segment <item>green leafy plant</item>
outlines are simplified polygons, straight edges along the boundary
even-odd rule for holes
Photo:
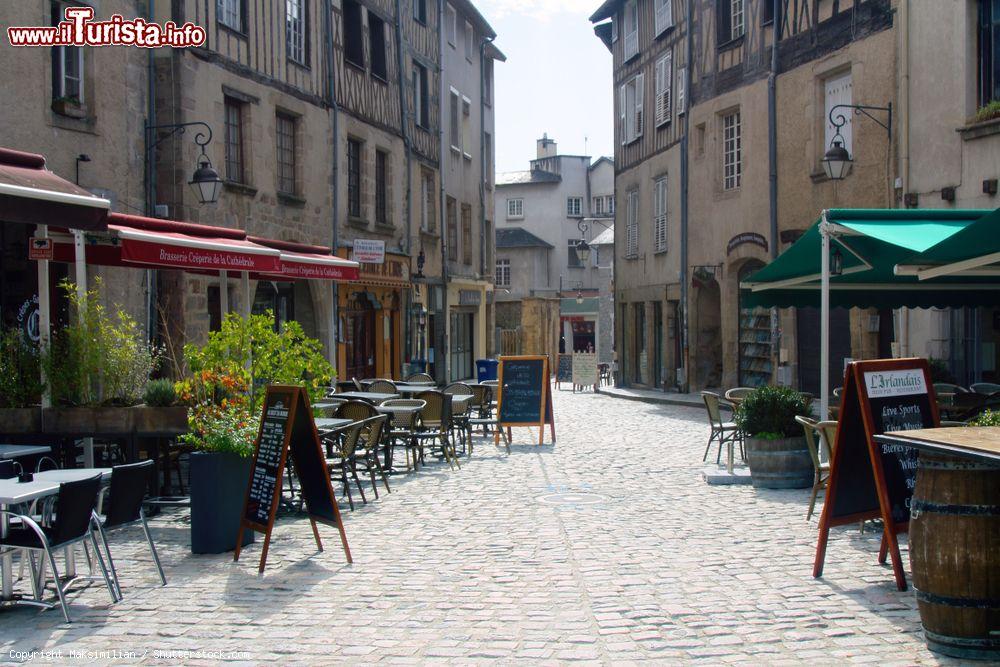
[[[0,330],[0,408],[20,408],[39,404],[43,387],[40,374],[41,368],[37,345],[27,342],[19,329]]]
[[[179,437],[180,440],[202,451],[233,454],[246,458],[252,455],[255,441],[259,428],[259,416],[250,411],[245,403],[239,402],[228,403],[224,405],[217,405],[210,403],[203,403],[192,411],[189,420],[191,431]]]
[[[279,332],[274,330],[272,313],[244,317],[232,312],[225,318],[219,331],[210,333],[208,341],[204,346],[185,345],[183,354],[195,379],[207,372],[219,377],[238,378],[249,387],[251,412],[259,408],[263,395],[263,388],[268,384],[296,384],[306,387],[312,401],[321,399],[334,376],[333,368],[324,356],[320,341],[307,337],[298,322],[291,321],[284,324]]]
[[[777,439],[802,435],[802,426],[795,421],[796,416],[805,416],[809,414],[808,403],[800,393],[787,387],[763,386],[755,389],[744,398],[735,412],[734,419],[742,431],[751,437],[765,439]]]
[[[978,109],[976,114],[973,119],[974,122],[983,122],[997,118],[1000,118],[1000,100],[993,100]]]
[[[970,425],[977,426],[1000,427],[1000,411],[992,410],[985,410],[972,421]]]
[[[176,402],[176,394],[174,383],[168,379],[156,379],[150,381],[146,386],[144,394],[144,402],[147,406],[154,407],[170,407]]]
[[[78,296],[75,285],[65,281],[61,286],[68,294],[73,322],[52,333],[50,348],[42,361],[51,390],[53,404],[82,406],[103,405],[131,406],[140,403],[150,376],[158,368],[160,352],[147,344],[137,322],[119,307],[112,317],[100,302],[101,280],[97,278],[93,288]]]

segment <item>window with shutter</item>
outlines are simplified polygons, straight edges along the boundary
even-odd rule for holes
[[[837,130],[830,120],[830,112],[836,106],[844,104],[852,105],[852,78],[849,72],[843,75],[829,78],[825,83],[825,103],[823,120],[825,125],[823,153],[830,148],[834,140],[838,141],[853,157],[852,142],[852,113],[850,109],[841,108],[836,111],[835,116],[843,115],[846,121],[845,125],[838,130],[841,136],[837,137]]]
[[[620,142],[624,147],[628,142],[628,127],[626,122],[627,114],[627,92],[628,84],[623,84],[619,90],[619,130]]]
[[[655,120],[658,127],[671,121],[672,73],[672,54],[668,52],[657,61],[655,67]]]
[[[659,177],[655,182],[654,193],[654,240],[655,252],[665,252],[667,249],[667,176]]]
[[[634,139],[641,137],[644,129],[644,74],[639,74],[634,78],[635,86],[635,104],[635,132]]]
[[[638,214],[639,190],[633,190],[628,192],[627,198],[626,248],[626,258],[635,259],[638,255]]]
[[[655,0],[655,33],[657,37],[669,28],[673,26],[672,7],[672,0]]]
[[[636,0],[631,0],[625,4],[624,13],[624,59],[629,60],[639,54],[638,28],[638,13]]]
[[[716,0],[716,33],[717,47],[721,48],[728,44],[732,39],[731,16],[731,4],[732,0]]]
[[[682,115],[686,113],[687,107],[687,93],[686,95],[688,70],[685,66],[684,68],[677,69],[677,88],[676,92],[677,110],[677,115]]]
[[[979,19],[978,23],[979,45],[977,56],[978,64],[978,104],[983,107],[993,101],[1000,99],[1000,0],[979,0]]]

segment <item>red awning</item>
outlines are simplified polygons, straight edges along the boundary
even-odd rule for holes
[[[105,230],[110,204],[108,200],[95,196],[86,190],[62,178],[45,168],[45,158],[41,155],[0,148],[0,221],[13,223],[56,226],[84,230]]]
[[[286,279],[309,279],[339,281],[353,281],[359,278],[359,263],[332,255],[327,247],[308,245],[250,236],[248,240],[260,245],[280,250],[282,268],[279,277]]]

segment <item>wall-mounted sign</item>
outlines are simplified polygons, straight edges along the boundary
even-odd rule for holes
[[[480,305],[482,292],[475,290],[459,290],[459,305],[465,306],[467,305],[476,306]]]
[[[38,238],[32,237],[29,242],[29,260],[53,260],[53,246],[52,239],[48,238]]]
[[[727,245],[727,255],[731,254],[737,247],[746,244],[756,245],[766,250],[768,249],[768,243],[766,238],[761,234],[754,232],[745,232],[736,235],[730,239]]]
[[[353,243],[353,259],[361,263],[376,264],[382,264],[385,260],[385,240],[357,239]]]
[[[381,262],[366,262],[360,259],[355,250],[347,253],[348,258],[360,262],[358,282],[364,284],[375,284],[389,286],[411,287],[410,278],[409,261],[408,257],[387,253]],[[339,251],[339,255],[344,255],[345,251]]]

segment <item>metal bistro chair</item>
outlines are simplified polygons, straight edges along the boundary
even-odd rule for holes
[[[121,587],[107,538],[107,532],[138,523],[141,525],[162,585],[166,585],[167,581],[143,510],[143,504],[147,483],[154,466],[153,459],[137,463],[117,466],[112,471],[107,504],[101,503],[94,515],[94,521],[104,546],[118,598],[122,598]],[[105,516],[102,523],[99,515],[103,509]]]
[[[465,410],[456,413],[453,408],[451,422],[453,435],[456,431],[463,445],[463,453],[467,453],[470,458],[472,454],[472,444],[471,440],[472,432],[470,422],[473,399],[467,403]],[[471,387],[467,384],[460,382],[453,382],[444,388],[443,393],[454,396],[465,396],[470,395],[475,396]]]
[[[54,555],[54,550],[70,547],[89,538],[95,551],[112,603],[118,600],[93,531],[93,514],[97,504],[101,481],[101,474],[91,478],[60,484],[56,504],[57,512],[55,520],[48,526],[41,526],[31,517],[0,510],[19,521],[20,525],[11,528],[0,542],[0,548],[22,549],[32,554],[40,551],[44,558],[38,565],[38,573],[34,572],[35,567],[33,555],[30,559],[32,572],[30,576],[34,596],[40,606],[48,606],[41,602],[46,559],[52,570],[53,581],[64,617],[67,623],[71,622],[64,588]]]
[[[383,431],[389,415],[379,414],[361,422],[361,428],[358,442],[360,446],[356,449],[354,460],[355,470],[358,463],[363,464],[371,480],[372,488],[377,499],[379,495],[375,476],[375,472],[378,472],[388,493],[391,493],[388,479],[379,459],[379,450],[382,440]]]
[[[320,438],[327,450],[326,464],[328,473],[332,477],[335,470],[340,470],[344,493],[348,498],[350,509],[354,511],[354,505],[347,473],[350,472],[361,495],[363,502],[367,503],[356,469],[356,449],[363,425],[363,419],[340,429],[321,433]]]
[[[701,394],[705,403],[711,428],[710,435],[703,459],[707,460],[712,442],[718,441],[717,465],[721,461],[722,446],[728,444],[731,448],[734,443],[740,443],[741,455],[745,459],[745,452],[743,452],[743,439],[738,427],[734,422],[724,422],[721,415],[720,402],[720,396],[714,392],[702,391]]]
[[[814,511],[815,503],[819,491],[825,491],[828,485],[830,470],[830,448],[821,426],[813,419],[802,416],[796,416],[795,420],[803,426],[806,443],[814,466],[814,480],[807,515],[807,522],[811,517]],[[824,449],[825,459],[820,453],[820,447]],[[834,424],[835,429],[835,422],[823,422],[823,424]]]
[[[386,379],[376,379],[370,383],[367,389],[368,392],[394,394],[398,393],[397,387],[393,381]]]
[[[1000,384],[985,382],[971,384],[970,389],[976,393],[988,396],[1000,392]]]
[[[427,373],[416,373],[409,375],[406,379],[406,383],[434,383],[433,377]]]
[[[424,462],[424,443],[428,441],[431,445],[437,443],[445,459],[453,469],[457,466],[461,468],[450,437],[451,425],[451,401],[446,399],[443,392],[435,390],[429,390],[418,393],[415,398],[427,402],[420,414],[420,429],[414,436],[420,448],[420,461]]]
[[[417,445],[414,436],[418,425],[420,412],[426,405],[425,401],[417,399],[390,399],[382,404],[383,408],[401,407],[417,409],[397,412],[392,411],[388,424],[390,428],[386,433],[388,459],[390,466],[393,458],[392,451],[397,446],[403,446],[406,458],[407,471],[411,470],[411,452],[413,461],[413,469],[416,469],[417,461]]]

